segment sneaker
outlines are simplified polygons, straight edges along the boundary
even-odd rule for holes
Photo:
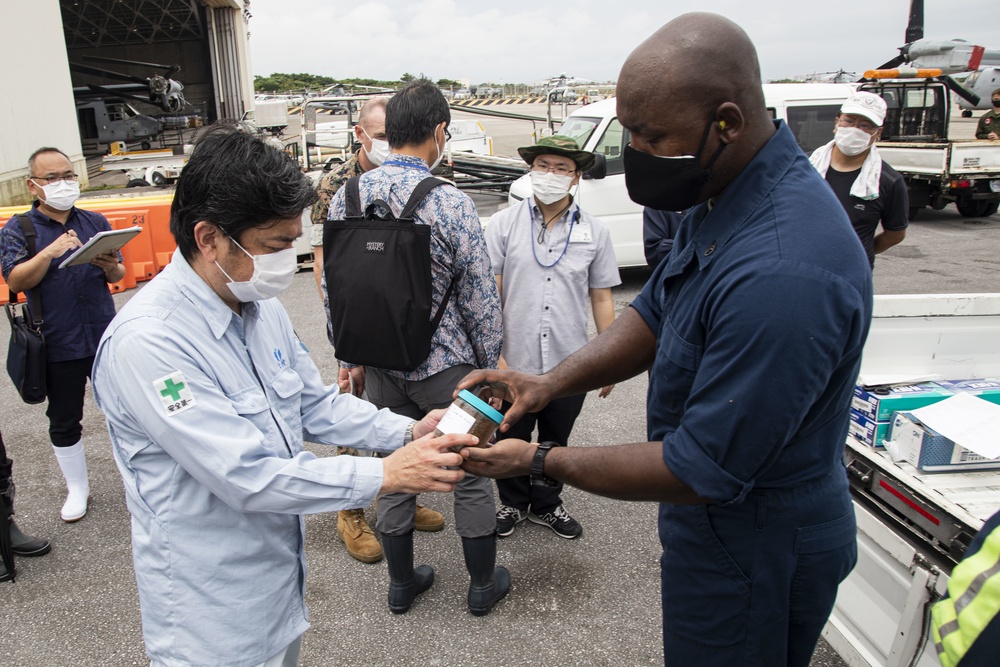
[[[442,530],[444,526],[444,518],[441,513],[426,507],[417,504],[414,518],[415,522],[414,528],[419,531],[430,532],[436,532]]]
[[[510,506],[501,505],[496,515],[496,534],[500,537],[506,537],[512,534],[517,524],[523,522],[527,517],[527,513]]]
[[[547,526],[553,530],[558,536],[568,539],[573,539],[582,535],[583,531],[582,527],[578,521],[571,517],[565,509],[563,505],[560,505],[551,512],[538,517],[534,512],[529,512],[527,518],[534,523]]]

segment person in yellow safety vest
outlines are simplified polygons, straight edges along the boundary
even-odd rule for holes
[[[948,595],[932,607],[933,636],[939,659],[944,667],[981,667],[996,664],[1000,653],[1000,512],[996,512],[984,525],[968,549],[962,561],[954,568],[948,586]]]

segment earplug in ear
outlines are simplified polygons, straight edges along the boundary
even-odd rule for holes
[[[719,129],[720,131],[725,130],[726,126],[726,124],[724,120],[720,120],[718,124]]]

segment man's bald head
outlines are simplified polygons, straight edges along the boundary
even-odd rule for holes
[[[736,24],[721,16],[708,13],[688,13],[666,24],[634,50],[623,65],[618,86],[619,104],[628,107],[650,105],[661,107],[693,106],[705,112],[724,102],[736,102],[747,112],[765,112],[757,53],[747,34]]]
[[[705,13],[691,13],[679,17],[664,26],[634,50],[623,65],[617,87],[617,107],[619,122],[631,132],[630,143],[633,149],[642,153],[670,157],[692,155],[709,175],[695,201],[700,202],[721,193],[768,141],[775,130],[765,105],[756,52],[748,37],[739,26],[721,16]]]

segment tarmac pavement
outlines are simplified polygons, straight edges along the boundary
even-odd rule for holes
[[[388,578],[384,562],[370,565],[352,560],[337,538],[335,513],[307,516],[306,548],[310,567],[306,595],[313,627],[304,636],[302,667],[337,665],[593,665],[613,667],[662,663],[655,504],[617,502],[567,488],[564,493],[567,509],[583,523],[585,533],[578,541],[561,539],[546,528],[525,522],[499,544],[498,563],[510,568],[514,587],[486,618],[471,617],[464,602],[468,581],[454,524],[450,496],[424,495],[421,502],[446,514],[445,531],[416,535],[416,562],[434,565],[437,581],[404,616],[391,615],[385,601]],[[145,665],[138,600],[131,560],[129,516],[102,417],[88,393],[83,430],[92,487],[90,511],[80,523],[64,524],[58,516],[66,491],[48,440],[44,405],[24,405],[6,379],[0,382],[0,427],[15,469],[17,522],[26,532],[52,539],[52,552],[41,558],[18,558],[18,582],[0,584],[0,665],[5,667]],[[926,208],[911,225],[905,241],[876,259],[875,293],[1000,292],[1000,217],[962,219],[951,206],[939,213]],[[607,400],[589,394],[571,444],[604,445],[645,440],[645,376],[618,385]],[[336,377],[333,351],[326,340],[323,313],[311,272],[302,271],[281,299],[328,382]],[[623,271],[624,284],[614,291],[617,312],[625,308],[648,276],[647,270]],[[844,665],[822,641],[812,665]],[[476,196],[481,215],[489,215],[499,204],[497,197]],[[138,290],[115,295],[118,308]],[[333,454],[328,447],[308,445],[320,455]]]

